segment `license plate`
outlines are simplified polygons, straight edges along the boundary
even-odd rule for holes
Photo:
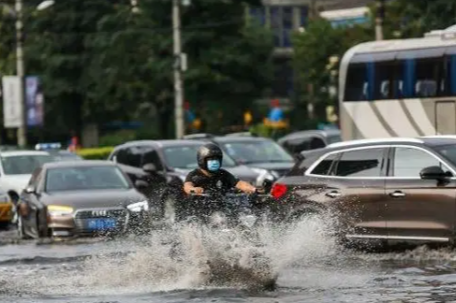
[[[116,221],[115,219],[107,218],[103,218],[99,219],[92,219],[88,221],[88,228],[91,230],[98,230],[96,231],[102,230],[106,230],[115,229],[116,227]]]

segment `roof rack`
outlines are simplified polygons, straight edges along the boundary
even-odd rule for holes
[[[417,138],[394,137],[393,137],[389,138],[380,138],[364,139],[345,141],[333,143],[326,146],[330,148],[335,147],[339,147],[356,145],[372,143],[393,142],[398,142],[419,143],[423,143],[423,141]]]

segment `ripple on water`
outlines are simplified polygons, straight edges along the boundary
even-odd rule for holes
[[[412,302],[451,301],[456,287],[456,259],[452,249],[432,249],[421,247],[401,252],[367,253],[340,250],[331,237],[326,236],[325,220],[304,220],[295,226],[261,226],[258,230],[261,246],[257,246],[239,236],[204,229],[200,227],[181,226],[172,231],[151,233],[148,237],[79,246],[42,246],[37,249],[30,246],[14,259],[9,247],[8,257],[0,256],[0,293],[0,297],[20,298],[29,297],[50,300],[47,296],[52,296],[57,303],[61,297],[73,302],[100,302],[100,298],[113,301],[120,297],[127,298],[121,302],[184,302],[191,299],[209,302],[223,297],[223,301],[256,302],[343,302]],[[281,299],[267,298],[264,294],[257,298],[250,292],[241,290],[278,275],[279,290],[272,295]]]

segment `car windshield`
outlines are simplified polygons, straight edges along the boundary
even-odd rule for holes
[[[35,169],[41,166],[46,163],[55,161],[50,155],[9,155],[7,156],[2,156],[1,159],[4,175],[11,175],[32,174]]]
[[[46,180],[46,192],[74,191],[83,190],[121,189],[129,189],[130,185],[118,167],[110,166],[81,166],[79,167],[71,167],[51,168],[47,171]]]
[[[166,162],[168,166],[172,168],[183,169],[193,169],[198,167],[196,155],[199,148],[199,146],[195,145],[189,146],[180,146],[166,147],[163,151]],[[223,163],[222,167],[233,167],[237,164],[228,155],[224,154]]]
[[[439,146],[435,147],[435,150],[440,154],[445,157],[450,161],[451,161],[453,165],[456,165],[456,145],[452,144],[453,145],[449,145]]]
[[[270,162],[293,162],[292,156],[288,153],[278,144],[272,141],[244,141],[238,142],[225,143],[224,147],[229,155],[240,163],[247,164],[251,163]]]

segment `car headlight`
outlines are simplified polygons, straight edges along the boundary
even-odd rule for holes
[[[49,205],[47,208],[48,214],[51,216],[71,216],[73,213],[74,209],[71,207],[67,206]]]
[[[149,206],[147,201],[140,201],[142,202],[138,202],[131,204],[128,205],[127,208],[129,211],[134,212],[148,211],[149,210]]]
[[[271,172],[265,169],[259,168],[252,168],[253,171],[258,174],[258,176],[256,180],[256,185],[258,186],[262,186],[264,181],[265,180],[275,181],[278,177],[277,173],[273,171]]]

